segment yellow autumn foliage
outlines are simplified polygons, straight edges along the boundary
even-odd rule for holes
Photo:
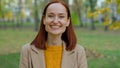
[[[88,13],[88,17],[91,17],[95,14],[92,13]]]
[[[113,27],[115,26],[111,25],[109,26],[109,30],[113,30]]]
[[[113,1],[110,0],[106,0],[105,3],[107,4],[109,4]]]
[[[106,18],[103,24],[105,26],[109,25],[110,24],[110,20],[107,18]]]
[[[117,8],[117,13],[119,13],[120,15],[120,4]]]
[[[106,12],[110,12],[110,8],[106,8],[106,10],[105,8]]]
[[[5,18],[8,19],[13,19],[13,15],[12,11],[9,11],[9,12],[5,14]]]
[[[92,13],[88,13],[88,17],[97,16],[100,14],[103,14],[106,10],[106,12],[110,12],[110,8],[103,8],[99,9]]]
[[[116,30],[120,29],[120,26],[118,26],[110,25],[109,28],[111,30]]]
[[[102,14],[105,12],[105,9],[103,8],[98,11]]]
[[[116,21],[118,22],[115,22],[109,26],[109,29],[112,30],[116,30],[120,29],[120,21]]]
[[[116,0],[116,3],[119,4],[120,4],[120,0]]]
[[[12,12],[9,12],[8,15],[9,20],[11,18],[13,18],[13,16]]]
[[[21,16],[22,18],[26,18],[25,11],[22,10],[21,12]]]
[[[97,11],[93,13],[95,14],[93,15],[98,15],[99,13],[99,11]]]

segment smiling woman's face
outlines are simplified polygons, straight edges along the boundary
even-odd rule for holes
[[[69,21],[68,14],[66,9],[62,4],[58,3],[53,3],[55,4],[52,4],[48,6],[44,20],[45,29],[48,33],[49,34],[56,35],[60,35],[65,32],[67,26],[69,26]]]

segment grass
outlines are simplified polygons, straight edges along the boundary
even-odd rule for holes
[[[33,38],[34,40],[34,37],[37,32],[35,32],[32,30],[25,29],[27,30],[21,29],[6,29],[4,30],[0,30],[0,50],[3,50],[1,51],[0,52],[0,54],[16,53],[17,52],[20,50],[21,45],[25,45],[23,44],[28,43],[32,41]]]
[[[96,53],[97,54],[99,55],[96,57],[88,57],[88,62],[89,68],[120,68],[120,58],[119,60],[120,54],[120,32],[118,31],[108,31],[106,32],[100,29],[99,29],[92,31],[88,29],[78,28],[76,30],[76,34],[78,39],[78,43],[83,46],[87,49],[89,49]],[[37,33],[30,29],[23,29],[25,30],[21,29],[22,30],[18,29],[7,29],[3,30],[0,30],[0,51],[1,49],[0,54],[0,68],[18,68],[19,63],[19,59],[20,55],[19,53],[21,46],[32,41]],[[92,56],[91,54],[90,56]]]
[[[18,68],[19,64],[19,58],[20,54],[18,53],[9,53],[11,54],[0,55],[0,68]]]
[[[120,31],[119,33],[116,31],[108,31],[106,32],[102,30],[97,30],[93,31],[82,29],[78,29],[77,31],[76,29],[76,33],[78,38],[78,43],[82,45],[87,49],[90,49],[97,54],[99,55],[96,57],[89,58],[88,56],[88,62],[89,68],[120,68],[120,58],[119,60],[120,54],[120,46],[119,48],[120,42]]]
[[[8,26],[11,27],[17,25],[18,22],[11,22],[7,21],[9,22],[0,22],[0,26],[2,26],[6,25],[8,28]],[[18,23],[23,25],[21,26],[33,26],[35,24],[31,22],[22,22],[24,23]]]

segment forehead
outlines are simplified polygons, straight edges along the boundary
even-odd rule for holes
[[[52,13],[50,12],[55,13],[67,13],[65,6],[60,3],[54,3],[50,5],[49,5],[47,9],[47,13]]]

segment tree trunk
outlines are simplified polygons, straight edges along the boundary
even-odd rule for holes
[[[0,27],[6,28],[5,15],[3,14],[5,14],[3,9],[1,8],[5,8],[3,6],[5,5],[2,5],[2,0],[0,0],[0,9],[1,19],[2,17],[1,21],[3,25]]]
[[[94,21],[93,17],[91,17],[91,30],[95,30]]]
[[[16,26],[21,29],[22,27],[22,23],[23,25],[21,14],[22,4],[22,0],[19,0],[19,9],[18,13],[19,17],[18,15],[18,20]]]
[[[80,26],[81,27],[83,27],[83,23],[81,19],[81,10],[80,12],[81,6],[78,2],[78,0],[74,0],[77,7],[77,13],[79,18]]]
[[[95,30],[94,19],[95,18],[91,17],[91,30]],[[95,12],[94,11],[93,0],[89,0],[90,3],[91,13]]]
[[[37,6],[38,8],[37,1],[38,0],[35,0],[34,4],[35,8],[35,15],[34,19],[35,23],[35,31],[38,31],[39,23],[39,18],[38,14],[38,10]]]

